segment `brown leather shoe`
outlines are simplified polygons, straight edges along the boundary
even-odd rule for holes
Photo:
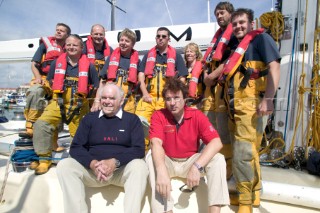
[[[31,170],[35,170],[39,165],[39,162],[37,161],[32,161],[29,166],[30,171]]]

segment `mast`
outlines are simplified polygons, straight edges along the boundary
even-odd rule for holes
[[[125,13],[126,13],[126,11],[117,6],[116,5],[116,0],[106,0],[111,6],[111,31],[115,30],[115,8],[116,8]]]

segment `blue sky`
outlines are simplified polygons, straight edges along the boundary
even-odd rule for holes
[[[71,28],[73,33],[81,34],[89,32],[92,24],[99,23],[110,29],[111,5],[105,0],[0,0],[0,41],[32,38],[53,35],[56,23],[61,22],[68,24]],[[117,0],[115,4],[127,12],[126,13],[116,10],[116,30],[120,30],[126,27],[131,28],[152,27],[161,26],[202,23],[207,22],[208,18],[207,9],[208,0]],[[0,81],[0,87],[14,87],[27,82],[31,79],[30,63],[22,63],[20,64],[0,64],[0,72],[6,74],[1,74]],[[272,6],[272,0],[229,0],[236,7],[249,7],[255,11],[255,17],[259,17],[262,13],[270,11]],[[214,7],[220,1],[214,0],[210,0],[210,6],[211,12],[210,17],[212,23],[216,20],[213,14]],[[165,2],[167,3],[168,9],[167,11]]]

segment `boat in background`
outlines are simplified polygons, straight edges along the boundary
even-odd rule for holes
[[[16,105],[21,107],[25,107],[26,105],[26,97],[24,96],[25,97],[20,97],[16,99]]]

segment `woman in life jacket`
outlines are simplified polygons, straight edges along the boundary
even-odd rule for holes
[[[187,82],[186,80],[189,90],[189,97],[186,103],[189,106],[200,109],[203,96],[203,72],[201,60],[202,60],[202,54],[200,50],[198,45],[195,43],[191,42],[185,46],[184,53],[184,57],[188,71]]]

